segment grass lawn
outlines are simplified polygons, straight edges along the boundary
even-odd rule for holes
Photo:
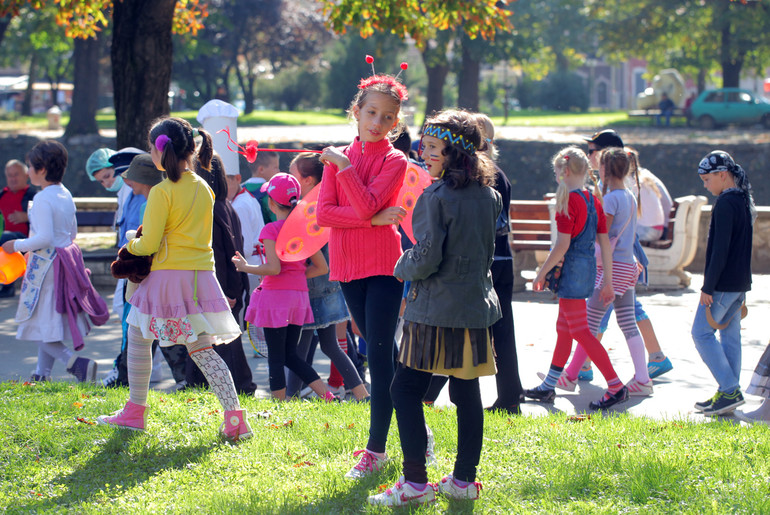
[[[561,127],[568,126],[591,127],[622,126],[646,126],[650,124],[650,120],[646,118],[629,118],[627,112],[623,111],[572,113],[567,113],[552,111],[525,111],[511,112],[506,125],[502,117],[492,117],[496,126],[544,126]],[[238,126],[245,127],[267,125],[299,126],[304,125],[335,125],[348,123],[346,115],[338,110],[296,112],[284,111],[256,111],[239,117]],[[0,120],[0,133],[13,131],[44,130],[47,126],[45,114],[24,117],[14,120]],[[96,119],[100,129],[115,129],[114,114],[99,114]],[[187,119],[195,126],[199,125],[196,119],[197,111],[182,111],[171,114]],[[62,117],[62,127],[66,127],[70,117],[65,113]],[[418,113],[416,123],[422,122],[422,113]]]
[[[366,497],[399,478],[401,453],[394,419],[387,451],[394,460],[378,475],[356,483],[342,477],[354,463],[352,452],[366,443],[369,406],[362,404],[329,405],[318,401],[277,404],[268,400],[241,399],[250,412],[254,438],[236,445],[224,443],[215,436],[223,415],[215,397],[207,392],[151,393],[148,431],[139,434],[91,424],[97,416],[121,408],[128,392],[64,383],[30,385],[6,382],[0,384],[3,401],[0,410],[0,513],[391,513],[390,509],[368,507]],[[490,414],[485,421],[484,445],[478,479],[484,484],[481,500],[449,503],[442,498],[432,505],[397,512],[440,513],[770,513],[770,427],[740,427],[727,422],[696,423],[617,416],[568,417],[564,415],[513,418]],[[455,410],[426,408],[426,418],[435,435],[438,466],[429,468],[429,478],[435,482],[451,470],[456,447]]]

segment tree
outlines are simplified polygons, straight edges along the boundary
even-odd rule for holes
[[[70,120],[65,130],[64,138],[68,139],[77,135],[98,134],[98,125],[96,121],[96,114],[98,106],[98,80],[94,76],[94,70],[98,69],[100,49],[100,43],[97,37],[79,38],[74,41],[74,73],[72,106]]]
[[[390,32],[404,39],[408,37],[413,39],[416,45],[422,52],[428,74],[429,88],[426,115],[443,107],[443,95],[438,87],[443,87],[449,65],[444,63],[449,44],[439,32],[461,27],[471,40],[480,35],[485,39],[493,39],[498,31],[506,31],[511,29],[508,13],[504,8],[505,3],[494,0],[410,0],[386,3],[375,0],[322,0],[324,15],[328,17],[327,25],[336,33],[345,33],[349,27],[357,27],[361,36],[365,38],[377,32]]]
[[[698,74],[701,88],[707,73],[721,68],[724,88],[738,86],[743,67],[747,64],[758,70],[766,66],[770,57],[770,34],[767,30],[766,21],[770,15],[770,0],[632,0],[608,3],[597,0],[588,0],[589,13],[597,20],[597,36],[602,40],[602,51],[611,56],[631,52],[644,57],[656,68],[675,67],[686,73]]]
[[[201,20],[207,16],[206,5],[199,0],[103,0],[5,0],[0,7],[0,15],[17,14],[22,7],[27,6],[40,10],[49,5],[57,5],[56,21],[65,28],[67,36],[74,38],[94,37],[107,23],[106,13],[112,8],[113,22],[112,62],[118,148],[133,146],[146,149],[146,136],[149,123],[153,118],[169,113],[167,94],[169,88],[172,59],[171,31],[196,33],[202,26]]]

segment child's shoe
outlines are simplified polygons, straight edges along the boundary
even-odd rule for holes
[[[52,381],[50,376],[46,376],[40,375],[33,373],[30,377],[29,382],[48,382]]]
[[[575,391],[577,385],[577,381],[574,381],[568,378],[565,370],[560,376],[556,384],[556,388],[571,392]]]
[[[116,412],[111,416],[104,415],[97,417],[97,423],[136,431],[144,431],[146,423],[146,413],[147,407],[128,401],[122,410]]]
[[[452,499],[463,500],[477,500],[483,487],[480,482],[473,482],[464,487],[458,485],[452,475],[450,474],[441,479],[438,485],[439,492]]]
[[[593,410],[603,410],[622,402],[626,401],[628,398],[628,390],[626,386],[624,386],[614,394],[608,393],[598,401],[589,403],[589,408]]]
[[[114,366],[101,381],[102,385],[106,388],[116,387],[119,374],[118,369]]]
[[[405,481],[403,475],[392,487],[379,494],[373,495],[368,497],[369,504],[383,506],[404,506],[412,504],[423,504],[435,501],[436,484],[432,483],[427,483],[421,491],[411,484]]]
[[[345,475],[346,478],[351,479],[358,479],[366,477],[380,470],[388,461],[387,455],[383,453],[382,457],[377,456],[366,449],[358,450],[352,455],[355,457],[361,456],[359,462],[349,471]]]
[[[653,385],[651,380],[645,384],[641,383],[634,378],[625,385],[628,390],[629,396],[648,396],[653,394]]]
[[[703,410],[703,414],[707,416],[714,416],[729,413],[745,403],[743,396],[739,388],[730,393],[718,392],[711,405]]]
[[[699,412],[702,412],[710,407],[718,396],[719,392],[716,393],[716,394],[709,399],[705,401],[697,402],[694,405],[694,409]]]
[[[97,369],[97,364],[94,360],[73,356],[71,357],[67,365],[67,372],[75,376],[78,382],[94,382],[95,380]]]
[[[581,369],[578,375],[578,381],[586,381],[590,382],[592,381],[594,377],[594,373],[592,368],[587,368],[589,369]]]
[[[667,357],[662,361],[657,362],[653,361],[648,362],[647,366],[648,372],[650,379],[658,377],[664,374],[673,369],[673,366],[668,357]]]
[[[555,390],[551,389],[543,389],[535,388],[533,389],[528,389],[524,390],[524,395],[529,398],[534,399],[540,402],[549,403],[553,403],[556,395]]]
[[[224,420],[223,424],[220,427],[220,432],[225,439],[235,442],[247,439],[253,435],[252,430],[247,420],[247,411],[242,409],[240,410],[231,410],[225,411]]]

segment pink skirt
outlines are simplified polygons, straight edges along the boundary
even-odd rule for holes
[[[303,325],[312,323],[314,320],[309,300],[309,295],[307,291],[291,290],[266,290],[259,287],[252,292],[249,306],[244,316],[245,320],[258,327],[267,328],[278,328],[290,325]]]
[[[140,329],[145,339],[158,339],[163,346],[196,342],[199,334],[205,333],[213,337],[215,343],[225,343],[233,340],[241,334],[240,328],[232,315],[230,308],[213,271],[165,270],[152,271],[139,285],[129,301],[132,306],[126,322]]]
[[[613,261],[612,266],[612,284],[615,295],[622,296],[629,288],[633,288],[636,284],[639,273],[639,269],[636,263],[625,263]],[[595,282],[595,288],[600,288],[603,280],[603,268],[597,264],[597,272]]]

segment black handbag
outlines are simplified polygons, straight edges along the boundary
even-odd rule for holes
[[[546,273],[545,278],[545,287],[550,290],[554,293],[558,293],[559,282],[561,274],[562,268],[560,265],[555,265],[550,271]]]

